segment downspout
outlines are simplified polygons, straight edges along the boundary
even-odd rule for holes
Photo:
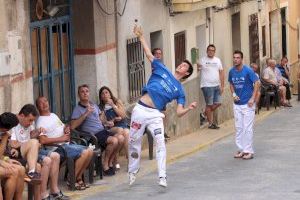
[[[115,32],[115,36],[116,52],[116,69],[117,85],[117,98],[120,98],[120,80],[119,73],[120,75],[119,71],[120,69],[119,65],[119,61],[118,44],[118,15],[117,4],[117,0],[114,0],[114,18]]]

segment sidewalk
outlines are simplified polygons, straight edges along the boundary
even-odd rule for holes
[[[207,129],[207,126],[201,128],[195,132],[175,139],[167,142],[166,146],[167,148],[167,164],[174,162],[179,159],[194,153],[200,150],[207,148],[216,142],[234,133],[234,121],[232,118],[219,126],[222,127],[218,130]],[[104,177],[103,180],[96,180],[91,186],[91,187],[83,191],[66,191],[65,194],[69,195],[73,199],[80,199],[87,198],[90,194],[94,194],[102,192],[110,189],[116,187],[121,184],[128,184],[127,169],[127,160],[122,156],[119,161],[120,161],[121,168],[114,177]],[[137,178],[154,171],[156,171],[156,162],[155,157],[152,161],[148,159],[148,149],[145,149],[142,153],[141,165],[141,169],[138,174]],[[276,111],[272,106],[268,112],[264,107],[255,118],[256,123],[264,119]],[[285,108],[277,108],[277,110],[283,109]]]

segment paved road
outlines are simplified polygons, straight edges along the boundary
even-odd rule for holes
[[[138,177],[134,186],[130,187],[124,184],[112,190],[100,193],[87,199],[116,200],[124,199],[135,200],[144,200],[148,199],[173,200],[182,199],[193,200],[262,200],[300,200],[300,153],[299,149],[300,143],[300,104],[298,103],[291,109],[284,109],[275,113],[255,126],[255,147],[256,153],[254,159],[247,161],[234,159],[235,146],[233,140],[233,136],[226,138],[220,142],[216,143],[205,151],[198,152],[191,156],[178,161],[168,166],[168,189],[160,188],[157,184],[156,172],[143,177]]]

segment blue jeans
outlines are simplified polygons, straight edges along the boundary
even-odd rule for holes
[[[220,104],[221,102],[221,94],[219,86],[214,86],[216,87],[205,87],[201,88],[205,99],[206,105]]]

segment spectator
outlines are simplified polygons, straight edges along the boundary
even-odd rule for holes
[[[258,78],[259,80],[260,78],[260,71],[259,66],[255,63],[251,63],[251,64],[250,66],[255,73]],[[259,88],[257,92],[257,96],[255,98],[255,102],[258,104],[260,100],[261,95],[260,88]],[[259,82],[260,84],[260,79]]]
[[[70,127],[63,124],[62,122],[56,114],[50,112],[49,104],[47,98],[42,96],[37,98],[36,103],[38,109],[40,114],[39,118],[37,119],[36,126],[38,129],[42,128],[43,130],[42,134],[40,134],[40,144],[57,144],[62,146],[65,150],[68,157],[75,159],[75,181],[76,179],[75,188],[78,190],[83,190],[89,187],[82,178],[84,172],[89,165],[93,155],[93,151],[85,146],[74,144],[69,143],[70,141]],[[53,147],[47,147],[53,151],[59,153],[62,160],[66,158],[61,148]],[[60,191],[60,196],[63,195]]]
[[[276,73],[276,61],[272,59],[270,59],[268,63],[268,67],[264,70],[263,75],[263,80],[270,84],[271,84],[279,88],[280,101],[281,105],[287,107],[291,107],[291,105],[287,103],[286,96],[286,88],[283,84],[283,80],[279,77],[281,77],[280,74]]]
[[[254,154],[253,145],[253,129],[255,113],[255,99],[259,86],[258,78],[253,71],[247,66],[243,64],[243,53],[238,50],[234,52],[233,57],[234,66],[230,69],[229,73],[228,80],[230,84],[230,89],[233,97],[234,103],[233,107],[234,113],[236,133],[235,141],[237,146],[239,150],[234,156],[234,158],[252,159]]]
[[[203,121],[206,117],[209,123],[208,129],[219,129],[220,127],[213,123],[213,114],[216,109],[221,106],[221,96],[223,92],[224,88],[224,73],[223,69],[222,64],[219,58],[215,56],[216,47],[211,43],[207,48],[207,56],[202,58],[198,67],[201,72],[200,77],[200,86],[202,90],[204,98],[205,98],[206,106],[204,114],[200,114],[200,119],[202,119],[201,124]]]
[[[29,168],[28,176],[31,178],[36,176],[35,170],[30,170],[38,164],[37,161],[41,163],[42,166],[41,171],[41,180],[40,191],[39,191],[41,198],[46,200],[57,197],[61,199],[70,199],[66,196],[59,190],[58,185],[59,167],[60,161],[60,157],[58,153],[43,149],[39,149],[40,145],[37,139],[39,135],[43,132],[43,129],[36,130],[33,123],[38,116],[38,112],[35,106],[31,104],[25,104],[21,109],[18,115],[19,124],[11,130],[11,146],[12,148],[20,150],[22,157],[27,161]],[[50,196],[47,190],[48,179],[50,179]]]
[[[100,111],[98,106],[89,100],[89,89],[88,85],[82,85],[78,87],[78,95],[80,100],[78,104],[74,109],[72,115],[71,126],[72,130],[77,128],[82,131],[90,133],[96,136],[98,140],[100,146],[105,149],[105,154],[103,162],[103,174],[107,176],[111,176],[115,174],[115,170],[113,165],[116,155],[124,144],[124,138],[121,134],[114,136],[114,134],[106,130],[105,130],[100,118],[101,111]]]
[[[288,102],[289,105],[291,103],[289,102],[291,98],[290,83],[290,71],[288,65],[288,61],[287,57],[283,57],[281,60],[280,64],[277,64],[276,67],[279,71],[282,78],[283,84],[286,88],[286,98]]]
[[[6,112],[0,115],[0,140],[1,138],[0,147],[0,177],[3,188],[4,187],[3,191],[0,183],[0,199],[9,200],[15,199],[16,200],[22,200],[22,194],[24,187],[24,183],[25,169],[19,162],[4,156],[4,152],[6,148],[8,139],[10,135],[9,135],[8,131],[19,123],[18,118],[14,114]],[[5,193],[2,195],[2,191]]]
[[[128,150],[129,125],[127,121],[126,114],[123,103],[122,103],[120,99],[118,99],[114,96],[109,88],[105,86],[104,86],[100,88],[99,93],[99,103],[100,101],[99,107],[102,112],[101,113],[101,117],[102,121],[108,121],[109,123],[109,127],[111,128],[108,130],[116,135],[121,135],[125,138],[124,145],[126,154],[127,156]],[[120,167],[119,163],[117,161],[117,157],[116,155],[115,164],[116,169],[119,169]]]

